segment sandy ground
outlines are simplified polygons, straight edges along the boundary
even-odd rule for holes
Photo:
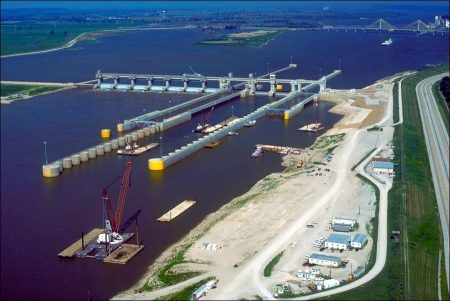
[[[250,38],[264,35],[275,32],[277,31],[273,30],[256,30],[258,31],[248,32],[244,32],[228,34],[228,37],[233,38]]]
[[[221,299],[254,298],[259,288],[246,284],[251,277],[255,277],[255,269],[262,271],[266,264],[274,257],[265,258],[263,254],[276,254],[284,250],[284,254],[270,277],[262,279],[263,288],[271,291],[275,284],[289,282],[298,284],[299,280],[295,275],[303,262],[305,256],[318,251],[312,246],[315,240],[329,235],[331,231],[327,229],[329,221],[335,217],[356,218],[360,225],[358,232],[366,233],[369,220],[374,215],[375,195],[369,186],[363,184],[350,169],[355,164],[378,143],[387,143],[392,137],[393,130],[387,129],[381,132],[384,138],[380,139],[377,131],[360,130],[381,120],[390,106],[386,105],[390,99],[392,85],[385,80],[360,90],[328,90],[321,95],[320,100],[334,101],[337,105],[331,111],[344,115],[343,119],[323,135],[325,136],[345,133],[345,140],[338,143],[333,159],[326,165],[314,165],[313,162],[322,161],[325,156],[325,150],[312,148],[299,155],[284,156],[283,165],[292,167],[285,172],[272,174],[261,180],[247,193],[231,202],[254,195],[251,200],[238,210],[230,211],[228,215],[209,228],[207,223],[219,217],[219,213],[229,209],[227,205],[214,214],[210,216],[183,240],[165,252],[149,270],[139,284],[127,291],[115,296],[115,299],[149,299],[165,295],[168,289],[153,292],[133,293],[133,290],[141,286],[170,253],[173,249],[192,238],[197,233],[202,233],[208,227],[206,233],[196,240],[186,254],[186,260],[208,262],[208,264],[183,264],[182,269],[202,270],[219,278],[220,282],[217,288],[208,292],[207,299]],[[327,275],[331,272],[332,278],[345,279],[352,270],[365,263],[374,242],[369,238],[369,243],[360,252],[350,251],[335,254],[350,262],[345,268],[337,269],[323,268],[323,273]],[[216,243],[220,247],[216,251],[200,249],[201,243]],[[316,226],[312,229],[306,228],[306,224],[317,220]],[[300,169],[295,167],[299,160],[305,162]],[[307,170],[314,171],[312,176],[307,174]]]

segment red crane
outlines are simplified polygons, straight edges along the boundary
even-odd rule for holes
[[[130,185],[131,161],[128,161],[123,174],[123,175],[119,176],[110,184],[106,187],[102,189],[102,195],[111,228],[112,232],[118,233],[122,219],[124,206],[125,204],[128,188]],[[107,189],[114,184],[116,180],[121,177],[122,178],[118,200],[116,210],[114,215],[113,215],[110,201],[110,197],[108,193]]]

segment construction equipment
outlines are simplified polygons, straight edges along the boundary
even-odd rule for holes
[[[99,235],[97,239],[97,243],[104,243],[117,244],[123,242],[123,237],[119,233],[119,227],[120,227],[123,215],[123,211],[126,199],[128,188],[131,184],[130,180],[131,166],[131,161],[128,161],[123,174],[116,177],[109,185],[102,189],[102,196],[106,210],[107,218],[105,218],[105,232]],[[108,192],[108,188],[112,186],[119,178],[122,178],[118,200],[116,210],[114,215],[113,215],[111,206],[110,197]],[[136,217],[141,212],[135,213]],[[131,220],[130,224],[133,222]]]

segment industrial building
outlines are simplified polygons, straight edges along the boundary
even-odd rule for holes
[[[343,224],[333,224],[332,227],[333,231],[340,232],[349,232],[353,229],[352,226]]]
[[[337,267],[339,266],[341,262],[341,258],[336,256],[325,255],[316,253],[314,253],[308,258],[308,262],[311,264],[315,264],[324,266],[328,266]]]
[[[354,227],[357,222],[356,219],[342,218],[334,218],[332,221],[332,225],[338,224],[347,225],[351,225],[349,226]]]
[[[394,165],[392,162],[388,161],[386,161],[372,160],[372,163],[373,171],[379,173],[392,173],[394,170]]]
[[[364,244],[367,240],[367,234],[360,233],[356,233],[351,239],[351,241],[350,243],[351,247],[360,249],[361,248],[362,248]]]
[[[325,248],[330,249],[348,250],[349,243],[351,239],[351,235],[340,234],[336,234],[332,233],[325,241]]]

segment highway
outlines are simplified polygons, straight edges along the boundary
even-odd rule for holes
[[[444,241],[444,249],[445,265],[447,277],[447,285],[449,288],[449,195],[449,136],[439,111],[433,95],[432,88],[433,84],[446,75],[448,76],[449,72],[430,77],[423,80],[416,86],[416,91],[419,107],[425,138],[437,201]]]

